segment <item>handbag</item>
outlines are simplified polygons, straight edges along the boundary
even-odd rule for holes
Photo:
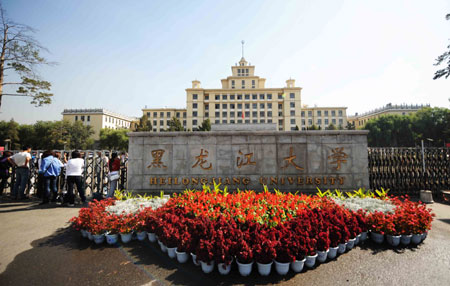
[[[121,177],[120,176],[118,171],[114,171],[110,173],[109,176],[109,180],[112,181],[117,180]]]

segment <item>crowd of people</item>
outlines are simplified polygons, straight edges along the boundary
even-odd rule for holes
[[[45,205],[53,202],[57,202],[68,206],[74,206],[76,195],[74,191],[76,187],[81,203],[85,203],[86,201],[84,174],[86,171],[85,162],[86,156],[94,156],[96,161],[94,174],[97,188],[94,198],[99,199],[106,195],[107,198],[113,196],[116,189],[124,187],[118,184],[120,177],[120,170],[125,166],[127,159],[127,154],[123,151],[120,156],[115,152],[111,152],[111,158],[108,152],[100,152],[87,154],[76,150],[70,153],[66,152],[62,153],[58,151],[48,150],[41,153],[37,153],[32,156],[30,146],[23,146],[22,151],[13,155],[11,151],[4,151],[0,161],[0,196],[2,195],[12,174],[13,169],[15,172],[15,184],[10,186],[10,198],[13,200],[26,200],[30,199],[29,195],[26,191],[30,189],[30,171],[33,167],[38,170],[35,195],[42,200],[41,205]]]

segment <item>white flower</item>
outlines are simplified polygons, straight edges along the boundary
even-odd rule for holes
[[[129,199],[121,201],[116,201],[114,205],[106,207],[106,211],[110,213],[119,215],[123,213],[128,214],[134,214],[145,208],[151,207],[154,210],[164,205],[168,200],[168,198],[162,198],[156,197],[151,199],[137,198]]]
[[[339,198],[333,198],[335,203],[344,207],[350,210],[357,211],[360,209],[366,210],[367,212],[372,213],[376,211],[379,211],[384,213],[393,212],[396,206],[388,200],[384,200],[373,198],[368,198],[370,197],[364,198],[354,197],[352,198],[347,198],[343,199]]]

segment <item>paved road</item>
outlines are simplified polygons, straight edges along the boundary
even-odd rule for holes
[[[15,203],[2,201],[0,205],[0,221],[2,229],[0,233],[0,285],[229,285],[265,285],[269,284],[294,285],[450,285],[450,206],[436,203],[431,206],[437,215],[433,228],[425,242],[418,247],[393,250],[386,247],[379,247],[369,243],[345,254],[332,261],[296,275],[292,274],[284,277],[272,273],[267,279],[259,276],[254,268],[251,276],[244,278],[239,276],[237,269],[233,269],[230,275],[223,277],[216,272],[207,275],[192,264],[181,265],[170,259],[158,249],[156,244],[133,241],[129,244],[117,247],[97,246],[81,237],[79,233],[67,228],[67,221],[78,212],[78,208],[40,207],[37,202]]]

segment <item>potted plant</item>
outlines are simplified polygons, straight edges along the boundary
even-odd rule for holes
[[[371,231],[371,238],[375,243],[379,244],[383,243],[384,239],[385,219],[385,214],[381,212],[377,211],[373,212],[375,213],[371,213],[368,217],[368,224]]]
[[[247,276],[250,275],[251,271],[252,271],[253,259],[254,258],[252,249],[248,243],[244,240],[241,240],[238,245],[236,255],[239,273],[243,276]]]
[[[337,255],[338,248],[339,243],[341,240],[341,233],[339,227],[336,225],[331,225],[330,228],[330,232],[329,236],[330,240],[330,246],[328,254],[328,258],[330,259],[334,259]]]
[[[264,276],[268,276],[270,274],[273,261],[276,257],[276,251],[275,247],[277,243],[268,239],[264,239],[262,242],[255,244],[254,249],[255,259],[257,264],[257,268],[260,275]]]
[[[199,244],[196,251],[197,255],[197,258],[200,262],[202,270],[205,273],[210,273],[213,271],[214,267],[214,259],[213,261],[214,255],[214,246],[211,241],[200,239]]]
[[[177,255],[177,259],[179,263],[186,263],[189,258],[189,254],[188,250],[190,247],[191,240],[191,236],[189,232],[187,231],[186,231],[180,235],[180,239],[178,240],[177,247],[175,251],[176,255]]]
[[[120,225],[119,227],[121,239],[123,243],[127,243],[130,242],[132,237],[134,225],[134,216],[131,214],[122,214],[120,217]]]
[[[292,233],[285,225],[280,225],[280,239],[276,246],[276,250],[275,269],[279,275],[285,275],[289,272],[290,263],[294,261],[296,257],[295,256],[298,251],[298,246]]]
[[[329,232],[325,232],[323,231],[319,233],[317,241],[317,253],[318,255],[317,260],[322,263],[326,261],[330,246],[331,241],[330,240],[329,236]]]
[[[105,221],[106,219],[106,227],[107,231],[105,235],[106,235],[106,240],[109,245],[117,244],[119,235],[120,227],[120,220],[118,216],[114,214],[109,214],[111,215],[106,216]]]

